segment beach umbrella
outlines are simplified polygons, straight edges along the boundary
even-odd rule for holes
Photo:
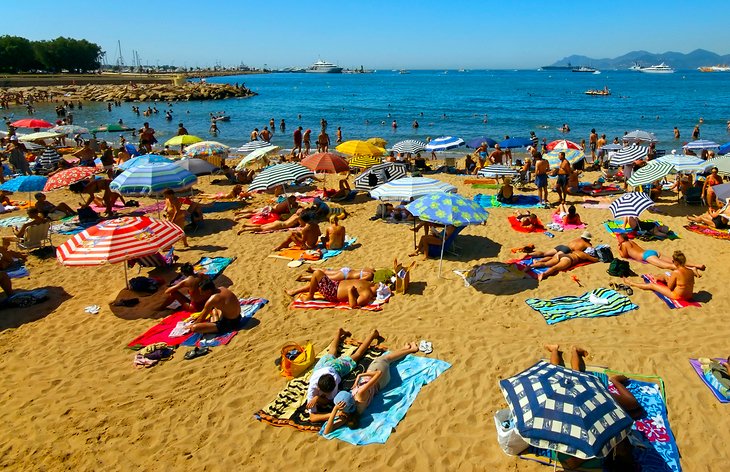
[[[46,147],[42,155],[37,158],[37,162],[42,168],[46,169],[50,169],[54,168],[61,158],[61,156],[54,148]]]
[[[109,124],[103,124],[98,127],[91,130],[91,133],[110,132],[124,132],[133,131],[134,129],[130,127],[124,125],[120,125],[115,123]]]
[[[711,187],[719,201],[725,201],[730,199],[730,183],[725,183],[723,184],[715,185]]]
[[[205,160],[197,158],[185,158],[173,162],[177,165],[197,176],[211,174],[219,169],[219,168]]]
[[[135,157],[140,155],[139,151],[137,149],[134,145],[130,143],[123,144],[126,151],[131,157]]]
[[[727,143],[722,145],[718,148],[718,154],[723,155],[730,153],[730,142]]]
[[[73,236],[57,248],[56,255],[60,263],[67,266],[95,266],[111,263],[125,262],[131,259],[153,254],[172,245],[184,235],[183,230],[172,222],[145,216],[125,217],[104,221]],[[125,282],[127,279],[127,264],[124,264],[125,270]]]
[[[650,164],[654,162],[664,162],[672,165],[674,171],[679,172],[692,172],[702,170],[711,165],[708,162],[703,160],[698,157],[672,153],[658,158],[650,162]]]
[[[212,156],[227,157],[229,152],[229,147],[221,143],[214,141],[201,141],[185,147],[184,154],[187,157],[200,159]]]
[[[505,165],[491,165],[478,170],[478,176],[487,177],[515,177],[519,175],[519,171],[509,166]]]
[[[456,193],[457,189],[455,186],[435,179],[420,177],[404,177],[381,185],[370,191],[371,198],[382,200],[397,200],[395,201],[407,200],[438,192]]]
[[[392,151],[396,153],[401,153],[408,154],[406,153],[414,154],[422,152],[426,150],[426,143],[418,140],[408,139],[409,140],[404,140],[397,143],[392,147]]]
[[[550,167],[557,167],[560,161],[559,156],[561,152],[565,153],[565,157],[571,165],[575,164],[585,157],[584,151],[580,150],[570,149],[568,150],[554,150],[543,154],[543,158],[549,162]]]
[[[600,147],[599,149],[601,150],[608,151],[616,151],[620,150],[624,148],[624,146],[620,144],[615,144],[611,143]]]
[[[355,168],[366,169],[376,165],[382,163],[382,159],[379,157],[362,155],[358,155],[350,159],[349,166]]]
[[[50,131],[60,133],[65,135],[74,134],[85,134],[89,133],[89,129],[81,126],[75,125],[59,125],[50,129]]]
[[[707,167],[717,167],[719,173],[726,174],[730,175],[730,156],[721,156],[705,161]]]
[[[46,146],[32,142],[24,142],[23,144],[27,151],[36,151],[44,148]]]
[[[170,164],[175,162],[174,161],[166,157],[154,154],[145,154],[137,156],[126,161],[119,165],[118,168],[122,170],[126,170],[130,169],[139,165],[155,163],[166,163]]]
[[[499,381],[500,388],[509,406],[515,420],[515,428],[528,444],[539,448],[552,450],[583,459],[606,456],[614,447],[628,435],[633,421],[612,397],[607,387],[594,375],[541,361],[513,377]]]
[[[567,140],[558,140],[552,141],[546,145],[547,150],[550,151],[554,150],[563,151],[571,149],[576,150],[582,150],[581,146],[574,142]]]
[[[408,204],[405,208],[413,215],[424,221],[457,227],[461,227],[473,224],[480,224],[485,222],[489,216],[488,212],[475,202],[460,195],[443,192],[438,192],[426,195]],[[446,237],[445,230],[442,239],[441,255],[438,274],[440,278]]]
[[[470,148],[474,148],[475,149],[480,147],[482,143],[487,143],[487,146],[493,148],[498,142],[493,139],[484,136],[472,139],[466,142],[466,146]]]
[[[330,153],[316,153],[301,160],[301,164],[315,172],[324,173],[334,173],[349,172],[349,166],[346,160],[336,154]]]
[[[45,192],[64,187],[80,181],[88,179],[94,176],[99,171],[96,167],[80,166],[62,170],[50,176],[44,186],[43,191]]]
[[[629,192],[622,195],[611,203],[609,208],[614,218],[631,217],[637,217],[645,210],[651,207],[655,204],[647,194],[639,192]]]
[[[175,191],[185,190],[193,186],[197,181],[197,177],[193,174],[174,163],[157,162],[137,165],[124,171],[110,183],[110,189],[124,195],[143,195],[158,194],[169,188]]]
[[[501,148],[509,148],[507,149],[525,147],[532,145],[532,141],[530,138],[512,137],[514,138],[509,138],[499,143]]]
[[[634,144],[632,144],[613,154],[610,159],[610,163],[614,165],[619,166],[633,163],[634,161],[645,158],[648,152],[648,148]]]
[[[277,186],[300,182],[309,178],[314,178],[314,172],[298,163],[284,163],[272,166],[265,169],[254,178],[248,189],[249,192],[268,190]]]
[[[674,166],[670,163],[657,160],[653,160],[641,168],[634,170],[627,181],[628,185],[635,187],[646,185],[663,178],[673,171]]]
[[[366,140],[366,142],[367,142],[381,148],[385,148],[387,144],[386,140],[380,137],[373,137]]]
[[[380,156],[385,154],[385,149],[374,145],[366,141],[356,140],[351,140],[340,144],[336,148],[336,150],[344,154],[352,156]]]
[[[42,191],[48,179],[44,176],[32,175],[22,175],[9,180],[0,185],[0,190],[3,190],[13,192],[28,192],[29,202],[30,200],[30,192],[35,192]]]
[[[449,136],[442,136],[444,137],[439,137],[430,141],[426,146],[426,151],[444,151],[456,148],[465,145],[465,142],[461,138]]]
[[[249,153],[258,149],[263,148],[270,147],[273,145],[269,142],[265,141],[254,140],[244,144],[235,150],[236,152],[241,153]]]
[[[204,141],[199,137],[192,135],[186,134],[184,135],[178,135],[171,138],[164,143],[167,146],[181,146],[194,144]]]
[[[28,118],[24,119],[18,120],[10,124],[16,128],[52,128],[54,125],[51,123],[41,119]]]
[[[407,170],[404,163],[390,162],[374,165],[359,175],[355,179],[355,190],[371,191],[376,187],[391,181],[403,178],[407,176]]]
[[[720,145],[714,141],[704,140],[696,140],[687,143],[683,147],[683,149],[694,150],[704,150],[719,149]]]
[[[658,142],[656,136],[652,133],[646,131],[640,130],[635,130],[623,136],[622,139],[625,143],[631,143],[648,142],[646,143]]]
[[[30,141],[50,139],[57,138],[63,136],[63,133],[54,132],[50,131],[42,131],[19,136],[18,140],[23,141]]]
[[[257,161],[261,161],[265,163],[268,163],[267,155],[277,151],[281,147],[268,144],[269,145],[256,149],[252,151],[245,157],[239,162],[235,169],[238,170],[242,170],[248,165],[253,163]]]

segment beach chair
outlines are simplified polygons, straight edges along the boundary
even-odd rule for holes
[[[702,193],[702,189],[697,187],[690,187],[683,197],[684,201],[687,205],[703,205]]]
[[[454,231],[451,234],[446,240],[444,244],[444,254],[448,253],[454,255],[459,255],[458,251],[461,249],[455,244],[456,236],[466,227],[456,227]],[[441,244],[437,245],[428,245],[428,256],[435,258],[440,258],[441,254]]]
[[[26,228],[24,237],[17,239],[17,248],[23,250],[28,251],[42,248],[48,246],[52,246],[51,235],[50,231],[51,223],[49,222],[43,222],[45,223],[30,226]]]

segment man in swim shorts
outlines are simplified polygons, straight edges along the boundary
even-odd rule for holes
[[[328,301],[334,303],[346,302],[353,308],[366,306],[374,300],[376,295],[376,290],[373,284],[367,280],[361,279],[355,279],[336,281],[329,278],[324,271],[319,270],[315,270],[311,277],[308,284],[299,288],[285,291],[287,294],[293,297],[299,294],[306,293],[304,301],[313,300],[316,293],[319,292]]]
[[[537,257],[544,258],[539,261],[544,262],[557,255],[566,255],[572,252],[583,252],[592,246],[591,239],[592,241],[592,234],[587,230],[582,233],[580,237],[570,241],[565,245],[558,245],[553,249],[546,251],[535,251],[529,254],[533,258]]]
[[[549,162],[542,158],[542,154],[540,152],[536,152],[534,156],[535,158],[535,184],[536,184],[541,205],[549,205],[548,198],[548,191],[547,187],[548,183],[548,178],[547,173],[549,169]]]
[[[239,329],[242,320],[241,313],[241,306],[237,296],[227,288],[223,287],[216,287],[212,280],[208,279],[202,281],[198,287],[202,296],[207,299],[203,308],[190,327],[191,332],[204,334],[207,333],[213,333],[224,334]]]
[[[559,199],[559,204],[562,204],[566,203],[567,190],[568,184],[568,178],[571,173],[571,168],[570,163],[566,160],[564,152],[559,152],[559,165],[557,177],[557,187],[556,187]]]

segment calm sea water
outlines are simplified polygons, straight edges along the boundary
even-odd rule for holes
[[[392,143],[404,139],[451,135],[469,139],[484,135],[499,140],[506,135],[527,137],[534,130],[540,138],[586,140],[592,127],[610,139],[638,128],[655,132],[661,141],[659,148],[668,149],[681,147],[681,142],[674,141],[672,131],[676,125],[682,133],[682,142],[689,140],[693,126],[703,117],[702,138],[724,143],[730,140],[725,124],[730,118],[730,74],[683,71],[666,75],[654,75],[628,71],[604,71],[600,74],[526,71],[413,71],[408,74],[385,71],[372,74],[275,74],[210,78],[210,82],[244,83],[260,95],[252,98],[205,102],[173,103],[173,121],[165,121],[166,103],[149,103],[161,111],[148,119],[134,115],[128,103],[108,113],[104,104],[90,104],[81,111],[74,110],[75,123],[91,126],[123,119],[125,123],[138,126],[147,119],[156,130],[160,141],[175,134],[177,123],[183,122],[190,133],[236,146],[246,142],[253,127],[262,129],[273,117],[278,126],[272,142],[291,147],[291,132],[300,125],[318,134],[320,118],[327,119],[332,141],[337,127],[341,125],[345,140],[380,136]],[[208,113],[223,110],[232,117],[231,122],[219,123],[220,133],[217,138],[210,137]],[[612,95],[607,97],[586,96],[584,90],[605,87],[611,88]],[[36,115],[50,119],[56,117],[51,106],[39,106]],[[287,125],[286,134],[279,133],[278,124],[283,117]],[[564,123],[570,124],[571,132],[563,135],[558,129]],[[12,109],[16,117],[25,116],[21,108]],[[410,125],[417,119],[421,127],[415,131]],[[390,124],[396,119],[400,126],[394,131]]]

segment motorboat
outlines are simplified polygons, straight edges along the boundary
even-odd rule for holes
[[[729,66],[725,64],[721,65],[709,66],[698,67],[698,70],[702,72],[726,72],[730,71],[730,66]]]
[[[584,92],[584,94],[588,95],[597,96],[607,96],[611,95],[611,93],[610,89],[606,86],[605,85],[604,89],[590,89]]]
[[[674,69],[662,62],[661,64],[649,66],[650,67],[642,67],[638,70],[643,73],[664,74],[674,73],[675,71]]]
[[[591,67],[585,66],[579,66],[581,67],[576,67],[572,69],[572,72],[587,73],[593,73],[597,72],[597,69]]]
[[[306,69],[306,72],[311,73],[342,73],[343,68],[336,65],[330,62],[319,60]]]

